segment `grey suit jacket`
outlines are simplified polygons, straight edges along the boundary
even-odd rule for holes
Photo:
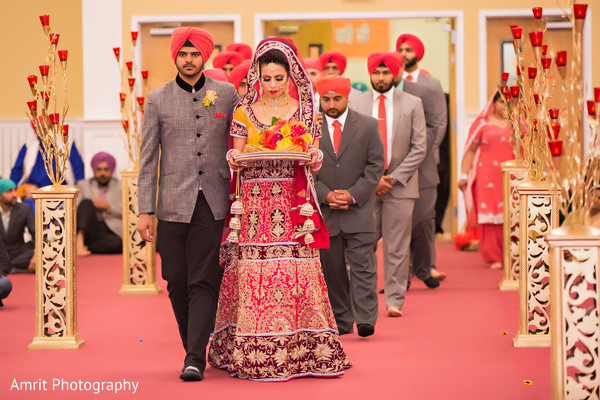
[[[437,167],[439,163],[439,147],[446,133],[447,121],[447,107],[444,93],[441,84],[437,79],[425,74],[421,73],[417,82],[404,81],[404,91],[420,98],[422,101],[425,117],[427,130],[427,148],[426,157],[423,163],[419,169],[419,188],[427,188],[437,186],[439,182],[439,177]]]
[[[4,243],[6,250],[11,258],[12,258],[17,254],[25,251],[24,232],[26,226],[34,239],[35,237],[35,223],[34,216],[29,205],[20,203],[17,203],[11,210],[8,228],[6,230],[0,220],[0,240]]]
[[[315,186],[320,203],[331,190],[342,189],[348,190],[356,202],[345,211],[333,210],[326,205],[321,208],[330,236],[334,236],[340,233],[375,232],[374,219],[375,188],[383,173],[385,160],[382,140],[379,132],[377,120],[349,109],[343,129],[338,155],[336,156],[324,115],[323,135],[320,141],[320,149],[324,152],[323,164],[315,180]]]
[[[113,177],[112,177],[108,185],[106,200],[110,205],[109,209],[103,212],[103,217],[106,224],[112,232],[122,238],[123,231],[122,222],[122,188],[121,181]],[[95,178],[89,178],[91,179],[80,180],[77,185],[77,186],[80,191],[78,198],[78,204],[85,199],[90,199],[99,198],[99,186]]]
[[[394,111],[392,129],[392,154],[387,173],[391,175],[397,180],[389,194],[398,198],[419,198],[418,169],[426,156],[426,124],[421,100],[417,97],[394,88]],[[354,110],[372,117],[373,95],[373,88],[351,99],[350,105]]]
[[[142,128],[138,189],[140,213],[156,213],[158,219],[174,222],[190,223],[200,186],[216,220],[224,219],[228,211],[229,169],[225,157],[228,147],[228,133],[233,111],[239,97],[233,85],[206,77],[206,81],[202,89],[195,93],[188,92],[179,87],[174,80],[148,94]],[[219,98],[207,109],[202,102],[208,90],[213,90]],[[157,200],[157,183],[159,160],[160,162],[160,174]]]

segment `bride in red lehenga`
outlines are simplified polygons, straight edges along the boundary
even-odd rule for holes
[[[320,164],[318,145],[320,126],[315,123],[316,109],[310,80],[299,60],[295,46],[290,39],[267,38],[259,44],[247,76],[248,88],[236,110],[230,131],[234,139],[234,149],[227,154],[232,169],[240,169],[243,207],[238,243],[225,239],[221,249],[221,262],[225,270],[220,293],[214,333],[209,352],[209,362],[213,367],[226,368],[231,376],[262,381],[279,381],[306,376],[328,377],[342,375],[351,365],[343,350],[330,304],[319,258],[319,248],[328,247],[328,233],[319,209],[311,173],[295,161],[276,159],[253,162],[242,168],[233,159],[255,135],[260,135],[271,127],[273,117],[288,120],[292,117],[303,123],[314,138],[314,147],[307,150],[313,159],[308,163],[315,174]],[[300,208],[308,199],[316,212],[309,217],[316,227],[310,239],[301,228],[307,217],[300,213]],[[297,99],[288,93],[290,78],[297,89]]]

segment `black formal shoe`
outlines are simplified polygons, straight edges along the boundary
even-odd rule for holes
[[[430,277],[423,281],[428,288],[434,289],[441,285],[440,284],[438,280],[430,276]]]
[[[357,327],[358,335],[362,337],[365,337],[373,335],[375,330],[373,325],[368,324],[358,324]]]
[[[193,366],[189,366],[184,369],[184,370],[180,376],[180,379],[184,381],[200,381],[204,379],[204,377],[203,373],[199,371],[199,369]]]

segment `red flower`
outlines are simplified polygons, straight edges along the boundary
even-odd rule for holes
[[[292,139],[296,138],[305,134],[306,132],[304,126],[300,125],[296,125],[291,128],[291,133],[290,135]]]
[[[292,143],[295,145],[300,145],[304,151],[306,149],[308,145],[308,144],[305,139],[301,136],[297,136],[299,137],[292,138]]]
[[[271,130],[266,130],[268,131],[263,132],[260,142],[262,144],[266,147],[267,143],[268,144],[270,145],[273,134],[273,131]]]
[[[276,147],[277,143],[281,140],[283,139],[283,135],[279,132],[275,132],[272,137],[270,142],[272,146]]]

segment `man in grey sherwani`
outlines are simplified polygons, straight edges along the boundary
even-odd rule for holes
[[[226,159],[229,126],[234,108],[240,99],[233,85],[206,77],[202,72],[205,63],[214,49],[214,39],[210,33],[199,28],[183,27],[174,29],[171,40],[171,53],[178,70],[176,78],[148,95],[142,128],[138,189],[140,218],[138,228],[143,240],[154,241],[152,213],[158,218],[157,245],[162,261],[162,276],[167,282],[167,287],[186,355],[180,378],[185,381],[201,381],[206,364],[206,348],[214,322],[222,273],[218,260],[221,237],[228,208],[229,171]]]

